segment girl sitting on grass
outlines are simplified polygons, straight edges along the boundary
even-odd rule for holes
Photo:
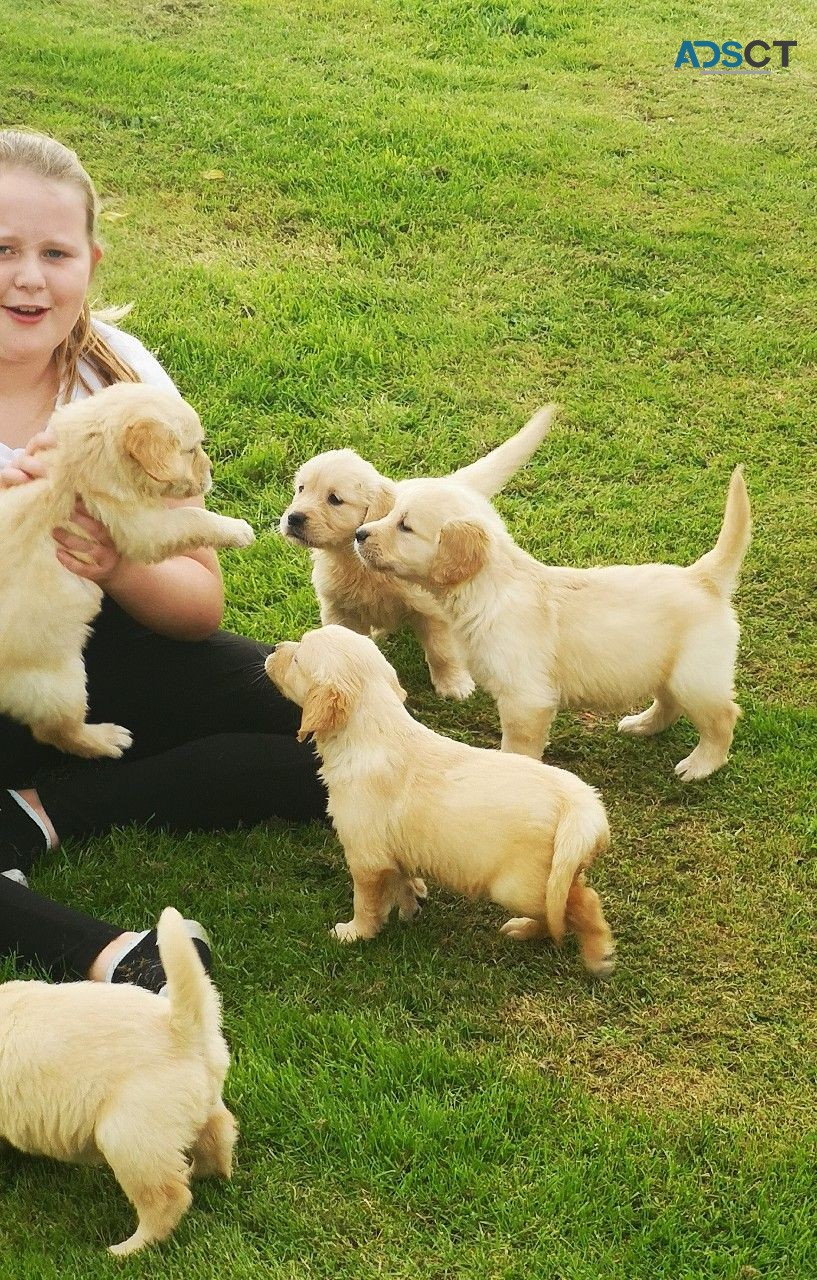
[[[268,647],[218,629],[225,601],[216,553],[206,548],[150,566],[131,564],[118,555],[103,525],[78,508],[73,519],[83,533],[54,530],[55,554],[65,569],[99,584],[106,596],[86,650],[90,719],[124,723],[135,740],[121,760],[87,761],[36,743],[27,728],[0,715],[0,953],[37,964],[56,976],[136,983],[156,991],[164,985],[154,929],[134,934],[48,900],[28,889],[27,878],[37,857],[67,837],[84,837],[131,823],[179,832],[228,829],[277,817],[303,821],[324,816],[326,799],[311,747],[296,741],[299,713],[260,675]],[[167,373],[137,339],[90,314],[87,291],[102,253],[95,234],[97,199],[92,182],[73,151],[40,133],[0,130],[0,489],[44,475],[50,441],[44,429],[54,408],[119,381],[137,381],[176,390]],[[204,931],[193,920],[187,924],[208,967],[211,958]]]

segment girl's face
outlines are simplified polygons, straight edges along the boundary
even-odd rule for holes
[[[50,181],[22,169],[0,171],[0,361],[47,365],[55,349],[69,335],[81,312],[94,268],[101,255],[99,247],[88,242],[84,192],[70,184]]]

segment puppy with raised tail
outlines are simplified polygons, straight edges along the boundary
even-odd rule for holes
[[[520,756],[472,747],[440,736],[414,720],[402,705],[406,696],[393,669],[371,639],[332,624],[306,634],[299,643],[284,642],[266,659],[266,672],[284,695],[303,707],[299,739],[313,734],[329,796],[328,810],[343,846],[355,889],[353,920],[335,925],[334,935],[346,942],[375,937],[396,905],[403,919],[412,919],[426,893],[420,874],[471,897],[487,898],[518,914],[503,926],[502,932],[518,940],[549,935],[558,944],[569,929],[577,935],[585,967],[596,976],[607,977],[613,970],[613,941],[597,895],[585,882],[585,870],[610,841],[605,809],[596,791],[568,772]]]
[[[354,553],[355,531],[363,522],[377,520],[391,511],[396,485],[349,448],[322,453],[304,464],[296,474],[294,499],[281,518],[279,532],[289,540],[309,548],[313,562],[312,581],[320,606],[322,624],[337,623],[366,635],[375,632],[391,632],[406,623],[412,627],[423,646],[433,686],[441,696],[464,699],[475,687],[443,609],[424,587],[371,571]],[[557,407],[552,405],[538,411],[520,431],[481,459],[453,474],[454,478],[488,497],[498,492],[532,455],[547,433]]]
[[[750,506],[741,467],[732,474],[722,528],[714,548],[688,567],[660,564],[579,569],[545,566],[517,546],[491,504],[467,487],[445,479],[408,481],[398,484],[392,512],[381,520],[363,525],[356,533],[358,554],[369,568],[424,585],[443,606],[461,642],[472,674],[496,699],[502,726],[502,750],[540,757],[547,744],[551,722],[559,707],[623,710],[653,699],[648,709],[620,720],[620,731],[643,736],[658,733],[684,714],[700,733],[698,745],[675,769],[684,781],[704,778],[725,764],[739,711],[732,691],[739,630],[730,601],[750,538]]]
[[[169,507],[167,501],[202,497],[211,487],[210,462],[202,448],[203,431],[197,414],[180,396],[141,384],[117,384],[55,411],[48,425],[56,438],[46,477],[0,492],[0,712],[28,726],[36,740],[84,757],[119,757],[132,740],[128,730],[116,724],[87,724],[86,678],[82,652],[103,597],[99,585],[70,572],[56,558],[52,530],[70,525],[77,498],[107,528],[118,552],[129,560],[150,564],[199,547],[246,547],[255,538],[249,523],[190,505]]]
[[[0,1138],[25,1152],[77,1163],[108,1163],[139,1217],[136,1232],[109,1251],[121,1257],[169,1236],[191,1204],[190,1176],[230,1176],[237,1125],[220,1097],[230,1058],[220,1027],[220,1002],[177,911],[167,907],[158,924],[158,947],[167,979],[167,999],[135,986],[88,982],[57,984],[19,980],[0,985]]]

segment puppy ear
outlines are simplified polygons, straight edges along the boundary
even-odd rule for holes
[[[484,565],[487,557],[488,535],[483,526],[466,520],[452,519],[444,523],[440,531],[436,554],[430,568],[430,580],[439,586],[455,586],[470,580]]]
[[[390,686],[402,703],[405,703],[408,695],[405,690],[401,685],[397,676],[392,668],[389,678]]]
[[[369,504],[361,524],[367,524],[381,519],[390,513],[394,505],[394,485],[382,477],[369,493]]]
[[[163,424],[153,419],[144,419],[129,424],[126,428],[123,437],[123,449],[126,454],[134,459],[147,475],[158,482],[168,482],[176,476],[176,468],[172,465],[178,453],[178,442],[173,432]]]
[[[297,736],[298,741],[302,742],[311,734],[322,735],[344,728],[357,700],[355,689],[331,684],[326,681],[318,681],[310,688],[303,705],[301,724]]]

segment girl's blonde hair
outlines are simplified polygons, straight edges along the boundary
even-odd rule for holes
[[[74,151],[47,135],[25,130],[0,130],[0,170],[23,170],[44,179],[70,185],[80,190],[85,202],[87,235],[91,246],[95,243],[99,202],[93,183]],[[71,332],[56,350],[55,355],[63,397],[69,399],[80,382],[86,390],[91,391],[80,369],[80,361],[86,361],[105,386],[119,381],[136,382],[140,380],[131,368],[121,359],[93,326],[91,309],[86,297],[81,312]],[[121,319],[129,308],[119,308],[96,314],[110,322]]]

